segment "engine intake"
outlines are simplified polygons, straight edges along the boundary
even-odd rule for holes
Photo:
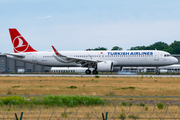
[[[107,61],[105,62],[103,62],[97,63],[97,70],[102,72],[106,72],[113,71],[113,62]]]

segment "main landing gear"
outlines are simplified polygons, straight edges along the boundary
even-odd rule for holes
[[[93,75],[94,74],[98,74],[98,71],[96,69],[92,71]],[[87,74],[91,74],[91,69],[90,71],[88,68],[85,72]]]
[[[95,68],[95,70],[93,70],[93,74],[98,74],[98,72]]]
[[[84,72],[87,74],[91,74],[91,70],[88,69]]]

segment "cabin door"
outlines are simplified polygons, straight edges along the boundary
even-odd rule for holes
[[[32,61],[33,63],[37,63],[37,53],[32,53]]]
[[[159,61],[159,54],[156,50],[154,53],[154,61]]]

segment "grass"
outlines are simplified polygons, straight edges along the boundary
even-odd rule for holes
[[[127,89],[134,90],[136,88],[134,87],[124,87],[120,89],[126,90]]]
[[[158,109],[163,109],[164,108],[164,104],[160,102],[158,103],[157,104]]]
[[[154,111],[154,106],[150,105],[148,105],[148,111],[141,111],[142,107],[135,105],[133,105],[127,109],[127,106],[116,105],[116,109],[113,104],[108,104],[103,108],[100,106],[94,105],[96,106],[91,106],[85,107],[87,106],[66,107],[58,107],[60,106],[55,107],[46,105],[45,106],[39,105],[41,106],[35,106],[33,105],[32,107],[27,105],[28,106],[19,107],[14,105],[8,106],[7,105],[6,112],[1,112],[5,110],[4,109],[0,109],[1,115],[0,113],[0,118],[14,118],[14,113],[18,113],[18,116],[20,116],[20,112],[23,111],[23,118],[40,119],[40,118],[45,119],[49,119],[51,116],[52,118],[51,119],[56,120],[60,118],[61,119],[74,119],[74,116],[77,120],[78,118],[89,119],[97,118],[102,119],[102,113],[108,112],[108,118],[109,120],[111,116],[112,118],[110,119],[116,119],[114,120],[121,119],[145,119],[145,117],[150,118],[156,119],[160,119],[160,117],[161,115],[163,119],[170,119],[178,118],[179,116],[179,112],[177,112],[178,108],[178,106],[173,106],[173,105],[168,108],[168,113],[165,109],[161,109],[155,108],[155,110]],[[170,112],[172,116],[169,115],[169,112]],[[162,112],[162,116],[161,114]]]
[[[126,117],[125,113],[121,113],[119,117],[117,118],[124,120]]]
[[[5,105],[10,104],[19,104],[24,102],[25,101],[24,97],[16,96],[8,96],[6,97],[1,97],[0,100],[1,105],[2,104],[7,104]]]
[[[109,92],[109,94],[105,94],[105,96],[116,96],[116,93],[114,92]]]
[[[21,86],[12,86],[12,88],[19,88]]]
[[[95,75],[95,78],[99,78],[101,76]]]
[[[145,104],[144,103],[140,103],[139,106],[145,106]]]
[[[24,94],[33,95],[50,95],[48,94],[57,95],[106,95],[127,96],[156,96],[154,95],[161,96],[179,96],[180,94],[180,78],[167,77],[163,78],[146,77],[140,78],[142,77],[133,77],[135,78],[127,77],[122,77],[124,78],[119,77],[115,78],[116,77],[101,77],[97,78],[87,77],[1,77],[0,82],[0,94],[3,95],[15,95],[13,94],[22,95],[26,95]],[[70,89],[71,86],[75,86],[78,88],[74,88]],[[113,90],[113,94],[109,93]]]
[[[177,112],[179,108],[178,105],[172,105],[174,104],[168,106],[168,112],[164,109],[159,109],[157,105],[150,104],[146,104],[145,107],[140,106],[136,104],[135,103],[131,104],[128,102],[124,103],[120,102],[117,104],[104,103],[99,105],[95,104],[87,106],[85,105],[80,104],[76,106],[65,106],[55,105],[51,102],[55,100],[57,101],[62,100],[62,97],[70,97],[68,96],[56,96],[50,95],[46,97],[46,102],[44,97],[38,99],[42,102],[44,99],[44,103],[49,103],[47,104],[38,104],[37,106],[35,101],[33,105],[29,104],[26,105],[25,103],[22,105],[13,104],[14,102],[15,103],[15,99],[24,101],[26,99],[23,97],[18,96],[8,97],[2,97],[6,100],[10,100],[14,99],[14,101],[11,105],[3,106],[2,107],[0,103],[0,113],[1,111],[0,118],[6,117],[4,118],[14,118],[14,113],[18,113],[18,114],[22,111],[24,112],[23,117],[27,117],[35,119],[39,118],[39,116],[46,119],[52,117],[52,119],[56,119],[60,117],[62,119],[72,119],[72,117],[87,119],[98,118],[102,118],[102,114],[101,113],[109,112],[108,118],[111,117],[114,119],[143,119],[145,116],[149,118],[160,119],[158,118],[162,115],[159,113],[163,113],[163,119],[170,118],[169,113],[173,114],[173,118],[176,117],[176,119],[179,115],[179,112]],[[80,97],[78,96],[71,96],[70,99],[74,99],[78,100],[77,97]],[[113,101],[111,102],[115,103],[117,102]]]
[[[123,102],[120,104],[123,106],[132,106],[132,103],[130,102],[131,103]]]
[[[71,86],[66,88],[71,88],[72,89],[77,88],[77,86]]]
[[[77,113],[79,117],[87,119],[94,117],[94,114],[87,114],[90,112],[90,108],[100,119],[103,115],[99,114],[104,112],[104,109],[102,109],[103,104],[104,104],[102,99],[93,97],[81,96],[82,95],[113,95],[136,96],[140,95],[147,96],[180,96],[180,78],[176,78],[170,77],[165,78],[143,77],[143,80],[141,77],[131,78],[124,78],[102,77],[98,78],[86,77],[11,77],[7,77],[1,77],[0,82],[0,94],[3,95],[9,94],[10,95],[16,94],[19,95],[29,94],[27,95],[44,95],[53,94],[45,97],[32,98],[28,101],[23,97],[18,96],[9,97],[0,97],[0,106],[3,104],[8,104],[11,102],[12,105],[7,107],[6,111],[8,111],[6,115],[1,114],[0,117],[10,117],[14,118],[14,113],[18,113],[18,111],[23,111],[25,116],[28,113],[28,117],[39,118],[36,116],[41,115],[45,118],[51,117],[52,113],[52,106],[56,112],[54,112],[53,116],[60,116],[63,118],[71,118],[72,113]],[[130,118],[128,119],[142,118],[146,115],[149,116],[159,118],[159,114],[152,114],[153,110],[158,113],[159,112],[165,111],[167,107],[162,103],[158,102],[155,106],[141,103],[137,105],[130,102],[120,102],[116,107],[117,112],[112,117],[121,119]],[[17,101],[27,101],[23,103],[29,102],[33,102],[33,106],[26,105],[18,109],[16,105],[20,103]],[[178,106],[173,105],[168,107],[170,112],[179,115],[177,111],[178,110]],[[133,100],[164,100],[165,98],[133,98]],[[127,100],[132,100],[132,96],[131,98],[107,98],[112,101]],[[114,111],[115,107],[111,104],[106,104],[105,106],[106,110],[110,111]],[[128,114],[127,107],[131,109],[131,113],[135,113],[139,112],[140,108],[146,112],[142,114]],[[179,100],[179,98],[166,98],[167,100]],[[77,88],[73,89],[67,88],[71,86],[76,86]],[[37,114],[29,114],[30,109]],[[59,107],[61,105],[64,106],[68,106],[71,108],[63,107],[65,108]],[[4,107],[0,107],[0,110],[0,111],[4,111]],[[57,104],[59,104],[59,106],[55,107]],[[84,105],[85,102],[88,106]],[[124,87],[126,89],[120,89]],[[70,101],[75,101],[73,102],[67,102]],[[38,104],[39,106],[35,105]],[[38,109],[41,108],[41,110]]]
[[[67,106],[72,107],[80,105],[87,105],[85,106],[94,105],[101,105],[105,102],[103,100],[98,97],[86,96],[71,96],[65,95],[67,96],[62,96],[46,95],[48,96],[40,97],[42,98],[38,97],[30,99],[28,99],[28,100],[23,97],[19,96],[13,96],[1,97],[0,100],[0,104],[4,104],[6,105],[11,104],[15,105],[26,104],[33,104],[37,105],[35,104],[42,105],[48,105],[53,106],[51,105],[63,106]]]
[[[67,96],[69,95],[64,96],[60,96],[48,95],[49,96],[45,96],[43,99],[43,103],[53,104],[53,103],[57,104],[57,103],[68,106],[74,106],[81,105],[81,104],[89,106],[90,105],[97,105],[95,104],[99,105],[103,104],[103,100],[98,97],[86,96]]]
[[[128,118],[135,119],[139,119],[139,117],[133,115],[129,115]]]
[[[12,95],[11,91],[8,90],[7,95]]]
[[[148,111],[148,106],[147,107],[146,105],[145,110]]]

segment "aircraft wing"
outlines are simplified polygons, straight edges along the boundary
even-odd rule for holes
[[[78,64],[78,63],[84,66],[84,65],[91,64],[95,64],[99,62],[103,62],[102,61],[89,59],[79,58],[67,56],[63,55],[57,51],[54,47],[53,45],[52,47],[56,55],[60,57],[67,59],[66,60],[70,62],[74,62]]]

